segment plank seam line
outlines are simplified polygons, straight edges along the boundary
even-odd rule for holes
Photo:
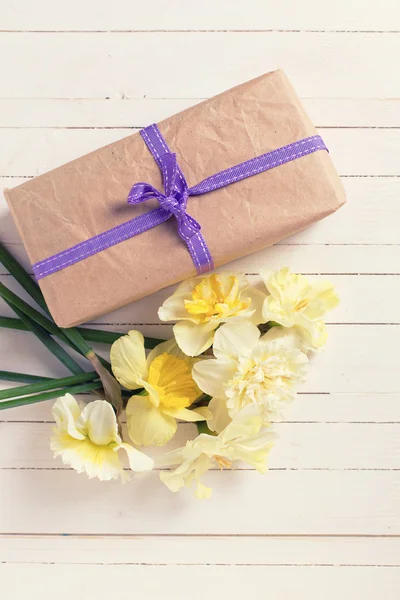
[[[53,532],[0,532],[0,540],[3,538],[66,538],[95,539],[99,538],[120,539],[155,538],[214,538],[221,539],[228,538],[275,539],[289,539],[293,538],[299,540],[310,538],[317,539],[321,538],[346,539],[371,539],[375,540],[398,539],[400,542],[400,534],[382,533],[373,534],[365,533],[347,533],[343,534],[337,533],[273,533],[269,534],[257,533],[225,533],[221,534],[215,533],[122,533],[103,533]]]
[[[82,561],[77,562],[67,561],[43,561],[27,560],[23,561],[5,560],[0,564],[19,564],[42,565],[88,565],[115,566],[154,567],[181,567],[185,568],[196,567],[218,567],[222,568],[241,567],[247,567],[259,568],[272,567],[285,568],[289,567],[294,568],[337,568],[341,567],[356,568],[399,568],[400,564],[366,564],[344,563],[247,563],[234,561],[229,563],[207,562],[202,562],[184,563],[180,562],[160,563],[156,562],[152,563],[148,562],[125,562],[127,561],[115,562],[98,561],[94,562]]]
[[[300,34],[304,33],[331,34],[361,34],[365,35],[384,34],[395,34],[400,33],[400,30],[383,30],[329,29],[249,29],[245,30],[241,29],[146,29],[99,29],[95,30],[85,29],[43,29],[1,29],[0,33],[10,34],[108,34],[152,34],[156,33],[161,34],[173,34],[180,33],[185,34],[189,33],[202,34],[207,33],[242,34],[246,34],[250,33],[254,34],[279,33]]]

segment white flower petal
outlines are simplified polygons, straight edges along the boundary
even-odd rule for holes
[[[118,431],[118,427],[115,413],[110,403],[104,400],[97,400],[87,404],[84,408],[77,422],[78,429],[85,430],[86,434],[93,443],[100,446],[106,446],[113,442],[120,443],[121,441]]]
[[[117,340],[111,347],[110,356],[113,372],[116,378],[122,385],[128,389],[137,389],[142,387],[142,379],[147,378],[147,365],[145,352],[143,335],[138,331],[132,330]]]
[[[229,359],[235,359],[244,352],[253,348],[256,344],[260,336],[260,330],[253,324],[244,320],[244,322],[230,322],[223,325],[216,331],[214,339],[213,351],[216,358]]]
[[[175,324],[173,329],[176,340],[181,350],[188,356],[196,356],[207,350],[212,345],[214,337],[214,330],[217,325],[213,322],[198,324],[196,324],[190,321],[180,321]]]
[[[220,360],[210,359],[208,360],[200,361],[193,366],[192,373],[192,377],[200,389],[208,395],[223,398],[225,397],[225,384],[231,380],[236,370],[236,365],[235,361],[229,360]]]
[[[78,440],[83,440],[85,436],[76,428],[76,422],[82,412],[75,398],[70,394],[65,394],[64,396],[57,399],[52,408],[52,413],[60,432],[66,432],[70,436]]]
[[[137,472],[149,471],[153,469],[154,465],[154,460],[149,457],[145,454],[134,448],[128,443],[121,443],[118,448],[114,449],[117,450],[122,449],[126,451],[130,467],[132,471]]]
[[[208,405],[208,407],[212,414],[211,418],[207,420],[207,424],[209,428],[219,434],[231,421],[231,417],[229,415],[225,399],[214,398],[211,399]]]

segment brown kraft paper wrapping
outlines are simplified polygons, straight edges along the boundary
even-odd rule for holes
[[[133,184],[143,180],[163,190],[160,170],[137,132],[4,193],[32,264],[44,259],[158,206],[155,200],[137,206],[127,205],[126,199]],[[216,266],[269,246],[337,210],[345,201],[343,188],[328,153],[319,151],[207,194],[189,198],[188,211],[202,226],[202,231]],[[190,187],[221,170],[317,133],[283,71],[275,71],[238,86],[167,119],[158,124],[169,147],[174,152]],[[165,223],[40,280],[39,284],[54,319],[59,326],[67,327],[83,323],[196,274],[195,268],[186,246],[179,236],[175,219],[171,218]]]

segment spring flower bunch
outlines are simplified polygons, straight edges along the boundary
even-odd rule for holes
[[[144,471],[159,467],[161,481],[172,491],[176,492],[185,486],[195,486],[195,495],[200,498],[210,497],[211,489],[202,482],[209,469],[229,469],[240,460],[262,473],[266,472],[268,455],[276,438],[271,423],[282,417],[286,406],[294,399],[297,386],[306,380],[309,353],[319,351],[328,339],[323,316],[337,305],[338,299],[331,284],[324,281],[311,281],[284,268],[276,272],[261,271],[262,288],[252,287],[243,275],[228,272],[196,277],[181,284],[159,309],[159,319],[173,323],[173,338],[156,345],[147,355],[143,334],[134,330],[118,338],[111,346],[110,358],[113,375],[122,388],[122,398],[127,398],[125,407],[127,434],[124,442],[121,424],[121,413],[106,399],[96,399],[81,407],[71,393],[58,397],[53,408],[56,425],[51,443],[54,454],[77,471],[102,480],[129,478],[121,460],[125,453],[131,471]],[[193,423],[199,431],[181,447],[167,450],[156,463],[149,455],[151,448],[175,443],[173,439],[181,422]]]

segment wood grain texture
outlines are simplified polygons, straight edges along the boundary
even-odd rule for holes
[[[357,600],[398,600],[400,585],[399,541],[400,537],[400,396],[398,347],[400,327],[400,136],[400,73],[395,64],[400,51],[400,9],[397,1],[338,0],[328,5],[316,0],[268,2],[261,0],[191,3],[184,0],[127,0],[56,3],[46,0],[5,0],[0,11],[0,53],[3,58],[0,81],[0,238],[28,269],[29,264],[1,192],[95,148],[130,134],[134,129],[162,119],[231,86],[278,67],[285,69],[328,145],[346,189],[348,204],[334,215],[264,251],[237,261],[230,268],[246,272],[253,283],[260,267],[289,265],[296,271],[333,280],[343,303],[329,318],[329,344],[324,352],[312,359],[308,381],[277,428],[281,437],[271,455],[269,472],[263,477],[250,470],[211,472],[208,479],[215,491],[210,502],[198,503],[188,491],[176,496],[159,484],[157,472],[136,478],[126,486],[88,481],[52,459],[47,443],[53,423],[50,402],[0,412],[0,591],[7,600],[22,600],[35,589],[43,600],[127,598],[243,598],[244,594],[277,600]],[[62,377],[66,371],[29,333],[0,330],[0,368]],[[99,319],[94,326],[123,331],[139,325],[147,334],[168,337],[172,327],[157,323],[156,311],[168,290]],[[183,442],[193,427],[185,424],[171,443],[175,447]],[[0,282],[18,290],[4,269],[0,269]],[[12,314],[0,303],[0,315]]]
[[[87,30],[92,31],[135,30],[215,30],[219,29],[250,30],[314,30],[394,31],[399,28],[399,22],[393,19],[397,7],[396,0],[383,0],[378,4],[367,4],[361,0],[339,0],[327,7],[317,0],[305,0],[300,4],[295,0],[282,0],[278,3],[268,3],[263,0],[248,0],[244,6],[241,0],[231,0],[228,10],[224,3],[217,3],[212,0],[205,0],[199,5],[189,3],[184,0],[149,0],[145,4],[130,0],[117,0],[113,4],[113,10],[105,10],[106,3],[95,0],[87,0],[83,3],[76,0],[70,0],[67,5],[55,6],[51,0],[36,0],[34,5],[28,0],[9,0],[2,12],[1,23],[1,30],[31,30],[44,31]]]
[[[284,68],[301,97],[356,98],[399,98],[400,72],[396,69],[390,70],[390,76],[381,66],[385,61],[389,66],[400,51],[400,37],[395,33],[372,35],[368,33],[283,33],[279,32],[241,33],[220,32],[202,33],[183,32],[163,33],[7,33],[0,33],[0,55],[13,55],[13,61],[4,61],[0,83],[0,96],[6,98],[103,98],[110,97],[191,98],[208,97],[261,74],[279,68]],[[179,68],[171,68],[179,55]]]
[[[226,593],[227,583],[231,587],[230,598],[237,600],[250,593],[254,598],[263,598],[259,593],[265,586],[267,581],[270,589],[276,589],[275,598],[279,600],[294,598],[301,600],[316,599],[323,596],[327,600],[334,600],[339,597],[345,600],[361,600],[369,594],[371,598],[383,593],[386,600],[397,600],[400,575],[399,570],[388,567],[366,569],[353,567],[332,568],[328,567],[312,568],[291,567],[205,566],[140,566],[122,565],[118,566],[96,565],[17,565],[7,564],[1,570],[3,583],[6,589],[10,589],[9,600],[18,600],[24,595],[26,588],[25,580],[30,580],[30,585],[39,587],[45,582],[63,582],[58,595],[59,600],[68,600],[72,597],[88,600],[93,600],[99,597],[117,597],[121,600],[129,600],[133,594],[140,595],[145,594],[146,600],[158,600],[171,593],[176,600],[185,600],[189,589],[192,600],[202,600],[205,593],[219,597]],[[40,596],[45,600],[51,600],[55,591],[46,586]]]

